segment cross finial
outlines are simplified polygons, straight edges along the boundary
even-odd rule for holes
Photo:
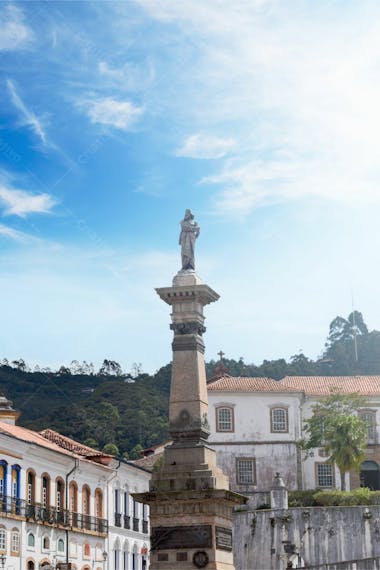
[[[220,358],[220,362],[221,361],[223,360],[223,356],[225,356],[225,353],[221,350],[217,353]]]

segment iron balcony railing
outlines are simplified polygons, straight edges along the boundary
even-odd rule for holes
[[[108,532],[108,520],[80,513],[72,512],[62,509],[58,509],[54,507],[47,507],[38,503],[28,503],[24,500],[8,496],[0,495],[0,515],[10,516],[15,515],[21,516],[27,519],[64,527],[71,527],[82,530],[87,530],[105,534]]]
[[[148,522],[147,520],[143,520],[142,523],[142,531],[144,534],[148,534]]]
[[[124,528],[126,529],[130,529],[130,516],[128,515],[124,515]]]
[[[114,515],[115,519],[115,526],[117,527],[121,527],[121,513],[117,513],[116,511]]]

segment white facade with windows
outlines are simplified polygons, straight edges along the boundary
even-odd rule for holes
[[[8,401],[0,395],[0,555],[6,556],[5,569],[10,570],[48,570],[65,567],[68,562],[73,570],[146,570],[148,566],[148,512],[141,504],[134,508],[131,493],[147,491],[150,475],[147,471],[80,444],[51,430],[39,433],[14,425],[18,414],[12,410]],[[117,487],[123,495],[124,508],[120,513],[134,512],[129,528],[124,516],[122,525],[115,518],[115,491]]]
[[[340,473],[334,466],[326,462],[324,449],[316,449],[313,456],[306,459],[297,444],[303,437],[303,421],[312,415],[312,407],[320,398],[329,394],[332,388],[344,393],[359,393],[366,397],[369,406],[357,412],[366,420],[368,427],[368,439],[367,458],[362,467],[361,478],[353,473],[346,476],[346,488],[354,488],[361,484],[380,490],[380,376],[364,377],[287,377],[279,381],[267,378],[235,378],[226,375],[208,383],[210,436],[209,442],[216,451],[218,464],[230,478],[231,489],[246,494],[269,490],[276,472],[280,472],[289,489],[340,488]]]

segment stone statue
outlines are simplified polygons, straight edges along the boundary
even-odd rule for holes
[[[196,238],[199,236],[200,231],[200,227],[194,219],[194,216],[190,209],[186,209],[184,219],[180,222],[181,226],[181,230],[179,238],[179,243],[181,246],[182,270],[195,269],[194,252]]]

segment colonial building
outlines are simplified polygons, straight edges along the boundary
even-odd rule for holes
[[[217,452],[218,463],[229,476],[231,489],[248,495],[260,491],[267,491],[270,487],[276,472],[280,472],[288,489],[340,488],[340,472],[328,463],[323,449],[316,449],[313,456],[306,459],[297,444],[303,438],[303,421],[312,415],[312,407],[318,399],[329,394],[334,389],[341,393],[359,393],[367,399],[368,407],[358,411],[368,423],[368,443],[365,460],[360,474],[350,473],[347,477],[347,489],[363,485],[380,490],[380,376],[330,377],[286,377],[279,381],[268,378],[254,378],[232,377],[225,375],[208,383],[209,409],[209,418],[211,429],[210,444]]]
[[[0,396],[0,567],[9,570],[49,570],[58,568],[76,570],[146,570],[149,544],[148,537],[148,514],[146,506],[135,505],[130,493],[143,491],[148,487],[149,473],[143,469],[83,445],[52,430],[37,432],[16,425],[17,414],[6,399]]]

